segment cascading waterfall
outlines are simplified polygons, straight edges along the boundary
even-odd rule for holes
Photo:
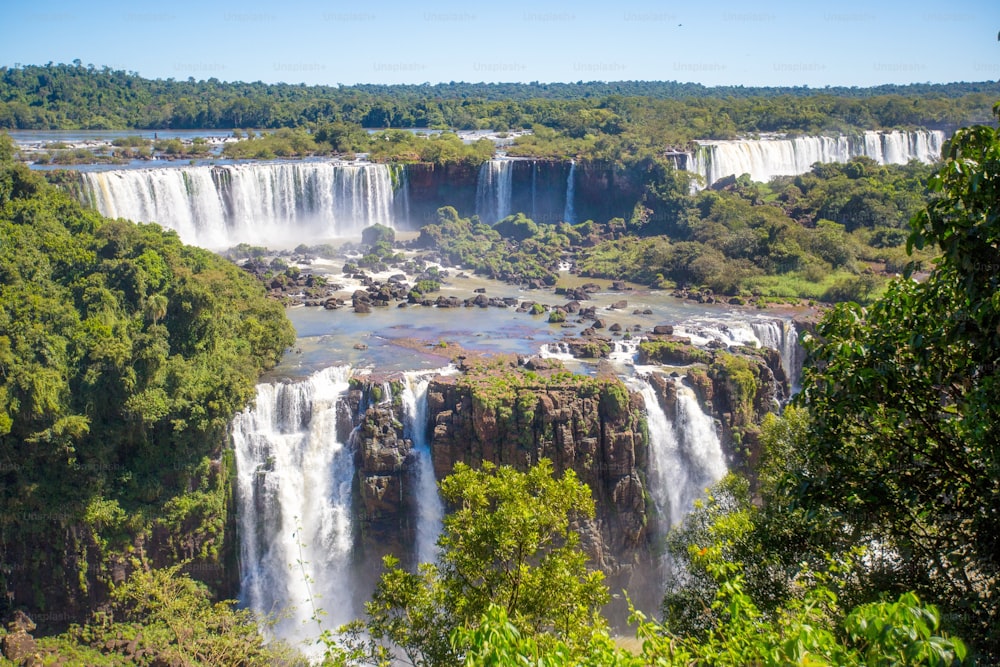
[[[183,241],[209,248],[226,248],[241,242],[266,244],[276,238],[307,241],[320,237],[357,236],[364,228],[374,224],[394,227],[394,198],[399,191],[405,198],[405,182],[395,189],[389,166],[380,164],[355,164],[301,161],[296,162],[117,170],[81,173],[85,201],[104,215],[113,218],[121,217],[140,222],[157,222],[162,226],[177,231]]]
[[[638,353],[639,343],[646,338],[640,337],[627,340],[612,341],[612,349],[608,356],[610,361],[628,365],[634,365],[636,357]]]
[[[392,402],[393,398],[392,383],[385,379],[379,386],[379,397],[375,404],[382,405],[387,405]]]
[[[476,203],[476,213],[482,222],[492,225],[511,214],[512,183],[513,161],[508,159],[492,159],[483,163],[480,169],[477,182]]]
[[[258,384],[256,405],[237,416],[231,424],[237,471],[237,498],[241,537],[241,597],[244,604],[258,612],[278,615],[273,634],[292,643],[311,643],[323,629],[333,629],[355,617],[352,601],[352,579],[349,569],[352,547],[351,490],[354,473],[353,454],[347,444],[337,439],[337,403],[349,388],[350,367],[327,368],[298,383]]]
[[[913,159],[928,163],[939,160],[946,135],[941,131],[916,130],[907,132],[898,131],[884,132],[867,131],[857,136],[806,136],[783,139],[742,140],[726,141],[699,141],[697,150],[686,159],[687,169],[702,176],[708,186],[727,176],[738,176],[747,172],[754,181],[766,182],[775,176],[797,175],[808,172],[814,163],[845,162],[856,156],[866,156],[881,164],[904,164]]]
[[[429,371],[413,371],[404,373],[402,400],[405,417],[405,432],[412,442],[416,460],[417,519],[415,551],[418,563],[436,562],[438,554],[437,540],[443,527],[444,506],[439,494],[435,477],[428,433],[427,389],[432,376],[457,372],[453,367]]]
[[[393,195],[393,205],[401,216],[403,224],[408,226],[410,219],[410,204],[409,173],[405,165],[399,164],[395,164],[390,166],[390,175],[392,179]]]
[[[944,140],[944,133],[939,131],[926,132],[922,131],[905,132],[897,131],[890,132],[864,132],[864,139],[865,155],[873,159],[880,164],[904,164],[913,158],[923,162],[929,163],[940,159]]]
[[[769,319],[754,319],[750,323],[761,347],[776,349],[780,353],[782,365],[789,380],[790,387],[793,392],[797,390],[799,370],[797,366],[798,347],[797,342],[798,333],[793,322],[785,320]]]
[[[576,165],[575,160],[571,160],[567,178],[566,191],[566,199],[563,217],[563,221],[571,224],[575,223],[575,211],[574,207],[575,191],[575,173]]]
[[[783,321],[783,335],[781,352],[782,362],[789,380],[790,389],[793,394],[799,392],[802,370],[802,360],[799,353],[799,333],[793,321]]]
[[[567,343],[563,342],[554,342],[541,345],[539,352],[539,356],[544,359],[553,359],[565,361],[572,361],[574,357]]]
[[[782,365],[789,380],[793,392],[797,391],[801,366],[798,343],[798,333],[793,321],[775,318],[753,318],[745,320],[714,321],[710,320],[684,322],[674,328],[675,335],[687,338],[696,346],[703,347],[714,341],[720,342],[728,346],[755,345],[776,350],[780,354]]]
[[[676,381],[676,402],[673,415],[668,416],[661,406],[654,388],[647,379],[637,377],[629,381],[641,394],[645,402],[649,437],[649,491],[653,498],[658,514],[669,522],[662,530],[678,525],[693,507],[695,501],[704,495],[705,489],[721,479],[727,471],[720,441],[712,418],[703,412],[692,390],[680,382]]]

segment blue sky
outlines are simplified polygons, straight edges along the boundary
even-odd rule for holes
[[[803,1],[770,3],[609,1],[558,4],[539,0],[484,3],[349,2],[312,0],[280,2],[175,0],[163,3],[62,0],[29,0],[6,6],[0,36],[0,65],[74,61],[134,71],[151,78],[187,78],[325,84],[483,81],[675,80],[717,85],[874,85],[887,83],[1000,80],[1000,0],[910,1],[818,3]]]

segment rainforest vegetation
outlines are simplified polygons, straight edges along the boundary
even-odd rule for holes
[[[258,374],[276,363],[295,336],[279,305],[264,298],[263,290],[253,279],[214,253],[181,244],[176,235],[155,226],[103,219],[13,160],[13,148],[6,136],[0,138],[0,503],[2,509],[0,581],[9,598],[34,599],[35,618],[50,631],[92,611],[91,605],[129,573],[166,565],[200,568],[208,580],[220,586],[225,580],[227,513],[232,459],[225,449],[227,425],[252,398]],[[128,618],[156,610],[150,601],[122,590],[119,599]],[[178,583],[194,605],[209,605],[207,594]]]
[[[596,612],[613,593],[585,562],[572,521],[595,511],[587,487],[568,472],[558,478],[545,462],[529,471],[458,466],[440,485],[453,510],[446,518],[439,561],[411,572],[389,558],[364,619],[324,639],[328,663],[384,663],[393,649],[418,664],[663,665],[995,664],[999,660],[1000,408],[996,401],[1000,364],[1000,134],[995,125],[974,125],[956,132],[940,165],[881,167],[863,158],[759,185],[737,177],[700,193],[659,152],[697,138],[775,131],[813,132],[986,121],[997,84],[801,90],[703,89],[680,84],[444,85],[334,88],[164,81],[78,64],[0,69],[0,127],[297,127],[275,136],[348,153],[373,140],[358,127],[533,128],[511,152],[635,161],[652,172],[642,197],[629,218],[551,226],[516,214],[491,227],[446,207],[415,243],[494,278],[522,275],[551,284],[557,260],[572,250],[581,273],[671,287],[707,288],[737,299],[803,297],[837,302],[807,336],[802,390],[792,405],[760,425],[764,454],[750,479],[728,476],[669,539],[686,576],[668,583],[660,620],[634,615],[640,646],[623,647]],[[17,162],[10,139],[0,137],[0,576],[8,600],[31,600],[35,621],[5,605],[4,653],[74,664],[299,664],[295,649],[263,641],[257,629],[267,621],[216,597],[238,566],[230,552],[232,462],[224,433],[233,416],[251,401],[259,374],[274,365],[295,336],[281,309],[251,277],[212,253],[187,246],[158,226],[103,219]],[[421,141],[390,131],[377,136],[398,144],[384,155],[424,161],[482,161],[485,145],[460,146],[450,133]]]
[[[361,129],[534,130],[531,136],[518,138],[510,153],[542,157],[606,159],[628,162],[661,153],[665,146],[682,146],[694,139],[722,139],[767,132],[840,133],[871,129],[938,126],[951,127],[990,120],[990,105],[1000,94],[1000,85],[991,82],[854,88],[715,88],[672,82],[633,82],[557,84],[492,84],[458,83],[417,86],[320,86],[185,80],[152,80],[128,72],[75,63],[0,68],[0,129],[262,129],[301,128],[313,134],[317,151],[363,152],[367,143]],[[299,154],[313,150],[304,132],[299,140],[281,142]],[[237,150],[239,155],[251,156],[267,147],[253,144]],[[398,150],[404,158],[413,150]]]
[[[989,120],[989,106],[1000,91],[996,83],[921,84],[867,88],[795,88],[707,87],[696,84],[639,81],[538,84],[478,84],[315,86],[234,82],[146,79],[135,73],[75,63],[0,67],[0,127],[11,129],[165,129],[205,129],[307,127],[341,120],[368,128],[512,129],[543,125],[580,135],[595,127],[611,135],[638,121],[693,131],[704,138],[726,132],[765,132],[797,129],[804,132],[851,127],[869,129],[941,122],[962,123]]]

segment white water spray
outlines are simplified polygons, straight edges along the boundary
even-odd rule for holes
[[[437,540],[443,527],[444,507],[438,491],[433,465],[428,428],[427,391],[431,377],[458,372],[453,366],[430,371],[413,371],[404,373],[402,400],[406,422],[406,435],[411,439],[417,463],[416,470],[417,509],[416,554],[418,563],[436,562],[438,555]]]
[[[394,200],[397,191],[405,194],[405,181],[395,190],[388,165],[301,161],[297,162],[116,170],[82,173],[85,200],[104,216],[125,218],[138,222],[154,222],[176,231],[184,242],[210,248],[227,248],[242,242],[264,244],[277,238],[308,241],[318,237],[357,236],[366,227],[376,224],[394,227]]]
[[[676,385],[676,402],[674,413],[668,416],[661,407],[655,390],[647,379],[635,378],[630,381],[640,392],[645,402],[649,437],[649,490],[659,515],[665,519],[663,530],[678,525],[691,510],[696,500],[704,496],[705,490],[724,476],[727,470],[720,442],[712,418],[703,412],[692,390],[678,381]]]
[[[292,384],[258,384],[256,406],[236,416],[231,427],[236,456],[237,488],[241,536],[241,600],[256,612],[279,615],[272,634],[293,644],[301,644],[307,652],[323,629],[332,629],[354,619],[350,565],[352,546],[351,489],[354,472],[353,455],[346,443],[337,439],[337,402],[348,391],[349,367],[337,367],[321,370],[306,380]]]
[[[507,159],[492,159],[483,163],[480,169],[477,181],[476,206],[476,213],[482,222],[492,225],[511,214],[513,160]]]
[[[564,342],[552,342],[541,345],[539,351],[539,356],[544,359],[553,359],[563,361],[573,361],[574,357],[568,344]]]

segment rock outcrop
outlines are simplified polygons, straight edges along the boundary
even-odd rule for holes
[[[644,473],[646,462],[642,399],[615,379],[600,379],[568,374],[558,364],[544,363],[520,365],[511,359],[485,365],[471,364],[462,375],[433,378],[427,392],[431,447],[435,476],[439,480],[448,475],[459,461],[475,467],[486,461],[525,470],[542,458],[551,459],[558,474],[571,469],[592,489],[597,509],[596,517],[580,524],[583,545],[595,566],[605,572],[614,583],[625,585],[637,568],[649,562]],[[394,400],[372,401],[371,392],[383,392],[382,384],[367,379],[351,392],[359,416],[355,439],[362,546],[369,558],[386,553],[406,556],[404,545],[411,541],[416,512],[413,444],[404,436],[400,404]]]

